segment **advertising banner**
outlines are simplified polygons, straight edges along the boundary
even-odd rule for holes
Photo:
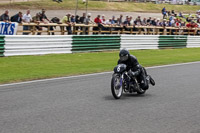
[[[18,26],[18,23],[12,23],[0,22],[0,35],[16,35]]]

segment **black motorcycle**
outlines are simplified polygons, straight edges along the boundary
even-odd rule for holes
[[[128,73],[126,69],[127,66],[124,64],[120,64],[118,65],[114,68],[114,72],[112,76],[111,83],[111,89],[112,95],[113,95],[115,99],[119,99],[122,95],[124,90],[125,93],[132,93],[136,92],[137,94],[141,94],[140,95],[145,93],[146,91],[147,90],[143,90],[140,86],[140,83],[138,81],[136,77],[131,77]],[[149,79],[151,77],[147,76],[146,78],[147,78],[148,83],[150,82]]]

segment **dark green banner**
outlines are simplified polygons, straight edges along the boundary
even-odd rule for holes
[[[160,49],[165,48],[185,48],[187,44],[187,36],[179,35],[181,36],[176,35],[170,36],[172,35],[162,35],[160,36],[159,37],[159,47]]]
[[[5,46],[4,36],[0,36],[0,57],[4,56],[4,48],[5,50],[4,44]]]
[[[71,38],[73,39],[72,44],[72,52],[80,52],[95,51],[99,51],[113,49],[120,49],[120,35],[75,35]]]

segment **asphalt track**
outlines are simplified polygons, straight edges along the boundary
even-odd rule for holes
[[[200,133],[200,62],[189,64],[185,64],[173,66],[157,67],[147,69],[148,73],[152,75],[156,81],[156,86],[150,88],[144,96],[140,96],[133,94],[125,94],[120,100],[116,100],[111,96],[110,85],[111,73],[107,73],[94,75],[89,75],[78,77],[63,78],[54,80],[47,80],[27,83],[6,85],[0,86],[0,133]]]

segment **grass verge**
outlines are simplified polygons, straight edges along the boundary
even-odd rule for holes
[[[23,81],[48,78],[64,76],[74,75],[99,72],[112,71],[114,67],[117,63],[119,51],[114,51],[110,52],[101,52],[87,53],[65,54],[55,54],[39,56],[22,56],[4,57],[0,58],[0,84],[7,83]],[[151,66],[169,64],[188,62],[196,61],[200,61],[200,48],[186,48],[182,49],[176,49],[154,50],[139,50],[131,51],[131,54],[134,54],[138,59],[141,64],[146,67]]]
[[[101,10],[108,11],[106,10],[113,11],[133,12],[157,12],[161,13],[162,8],[165,6],[168,11],[175,10],[176,12],[180,12],[192,13],[197,11],[198,9],[199,11],[199,6],[185,5],[181,5],[161,4],[145,3],[125,2],[114,2],[94,1],[89,1],[88,6],[88,10]],[[28,8],[35,9],[42,9],[42,8],[58,10],[63,10],[70,9],[75,10],[76,6],[76,1],[74,0],[63,0],[63,2],[61,3],[54,2],[53,0],[39,0],[37,1],[20,2],[10,3],[2,3],[0,4],[0,8],[2,8],[9,9],[7,8],[14,9],[14,8],[21,9],[30,9]],[[85,3],[82,2],[82,0],[79,0],[78,7],[79,10],[85,10]]]

